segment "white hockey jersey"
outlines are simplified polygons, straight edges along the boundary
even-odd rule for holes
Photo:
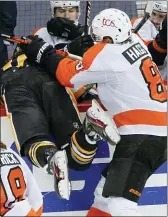
[[[145,134],[162,136],[166,136],[167,132],[166,114],[167,108],[167,96],[166,89],[157,67],[151,60],[151,56],[147,48],[140,38],[137,35],[133,34],[133,43],[129,42],[123,45],[113,44],[99,43],[90,48],[84,55],[82,62],[77,61],[73,61],[67,58],[63,59],[59,64],[56,73],[57,80],[59,80],[62,85],[72,87],[76,85],[84,85],[92,83],[97,83],[98,85],[97,91],[100,99],[103,104],[112,115],[116,123],[121,135],[134,134]]]
[[[155,27],[153,23],[149,20],[146,21],[146,22],[141,28],[138,32],[138,34],[146,43],[146,41],[150,41],[156,38],[157,33],[158,35],[158,31]],[[162,76],[164,80],[167,80],[167,58],[166,58],[164,63],[163,65],[158,67]],[[132,18],[131,24],[132,22],[132,27],[133,29],[139,24],[142,19],[143,18],[134,18],[133,20]]]
[[[149,20],[148,19],[138,32],[139,36],[145,41],[149,41],[155,39],[156,35],[158,34],[158,30],[155,27],[153,23]],[[135,27],[139,24],[142,19],[142,17],[140,18],[136,18],[131,21],[132,23],[132,28],[135,29]]]
[[[8,148],[9,149],[0,149],[0,216],[41,216],[43,208],[43,202],[42,195],[38,186],[30,170],[22,158],[12,150]]]

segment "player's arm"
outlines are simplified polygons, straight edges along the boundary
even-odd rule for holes
[[[55,53],[55,50],[49,44],[45,43],[42,39],[32,37],[32,43],[23,48],[26,54],[30,61],[34,61],[34,60],[42,66],[54,77],[64,86],[70,87],[74,87],[76,85],[83,85],[91,83],[100,83],[105,81],[105,73],[102,69],[101,64],[97,61],[96,60],[98,55],[102,51],[106,44],[104,43],[100,43],[93,46],[84,54],[83,59],[82,61],[77,61],[67,58],[63,57],[60,55]]]
[[[147,42],[148,49],[152,56],[154,62],[159,66],[163,65],[164,62],[167,55],[167,15],[162,24],[162,28],[159,32],[155,39],[156,40],[150,41],[148,44]]]

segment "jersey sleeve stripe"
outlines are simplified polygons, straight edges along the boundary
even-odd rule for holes
[[[155,40],[153,40],[153,46],[155,49],[156,50],[160,53],[167,53],[167,50],[162,48],[157,44]]]
[[[129,125],[140,125],[138,124],[144,125],[161,126],[167,126],[166,117],[166,112],[153,111],[149,110],[142,110],[138,109],[140,110],[133,110],[127,111],[114,115],[114,120],[118,128],[122,126]]]

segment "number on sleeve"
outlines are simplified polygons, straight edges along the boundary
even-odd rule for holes
[[[148,87],[151,99],[162,103],[167,101],[167,93],[166,88],[162,79],[159,71],[156,65],[152,62],[151,58],[147,57],[148,58],[143,59],[141,63],[140,70],[143,76],[145,81],[148,85]]]

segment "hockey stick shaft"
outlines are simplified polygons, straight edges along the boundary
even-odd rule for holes
[[[133,31],[133,33],[137,33],[142,27],[150,17],[152,13],[154,4],[154,1],[148,1],[147,6],[146,4],[145,14],[141,21],[135,28]]]
[[[11,41],[17,43],[30,44],[31,43],[30,40],[22,39],[18,37],[14,37],[9,35],[3,34],[0,35],[0,36],[4,38],[5,38],[5,40]]]
[[[87,35],[88,33],[90,23],[90,19],[91,7],[91,1],[86,1],[86,10],[85,19],[84,34]]]
[[[22,39],[18,37],[13,37],[5,34],[1,34],[1,37],[5,38],[5,40],[11,41],[16,43],[29,44],[31,43],[31,41],[26,39]],[[75,60],[82,60],[82,57],[68,53],[68,57]]]

